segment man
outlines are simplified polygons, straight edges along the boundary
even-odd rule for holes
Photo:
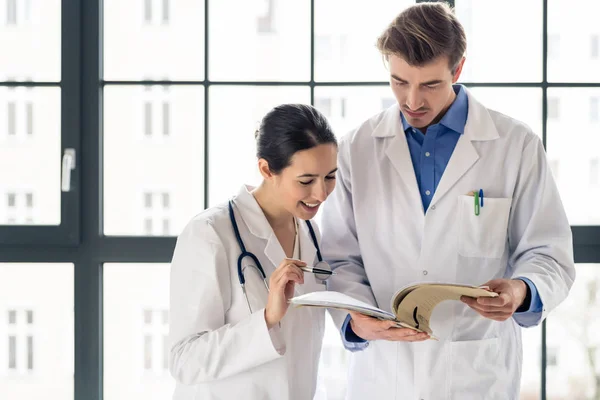
[[[522,358],[521,327],[536,326],[567,296],[575,276],[570,228],[540,140],[527,125],[483,106],[462,86],[456,85],[465,61],[466,40],[463,28],[445,3],[421,3],[402,11],[378,40],[378,47],[390,68],[391,86],[398,104],[372,117],[342,139],[339,146],[338,186],[323,209],[323,253],[337,274],[329,280],[328,289],[341,292],[386,309],[398,288],[418,282],[446,282],[474,285],[488,285],[499,297],[440,303],[432,315],[432,328],[439,341],[364,315],[341,313],[334,315],[346,347],[354,352],[350,361],[348,399],[516,399],[519,395]],[[475,194],[484,194],[475,208]]]

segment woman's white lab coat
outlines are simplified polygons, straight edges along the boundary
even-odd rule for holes
[[[266,399],[297,400],[312,399],[316,389],[318,364],[324,329],[324,310],[315,308],[290,308],[278,327],[268,330],[264,319],[267,291],[257,272],[252,267],[246,270],[246,289],[254,313],[250,313],[238,280],[237,261],[241,252],[230,221],[227,203],[199,214],[189,223],[178,239],[171,266],[170,370],[177,382],[174,399],[181,400],[201,399],[206,400]],[[283,250],[258,204],[247,187],[243,187],[234,200],[234,208],[241,235],[247,250],[255,254],[260,261],[268,278],[285,257]],[[309,265],[315,264],[316,250],[306,225],[303,221],[299,225],[300,258]],[[311,273],[305,273],[303,285],[296,285],[296,295],[326,289]]]
[[[535,326],[567,296],[575,276],[570,228],[539,137],[522,123],[486,108],[468,92],[468,121],[425,214],[398,108],[392,107],[370,119],[340,141],[338,182],[323,211],[323,254],[338,274],[329,279],[328,287],[390,310],[390,300],[397,289],[415,282],[451,282],[480,285],[491,279],[525,277],[534,282],[544,306],[541,313],[498,322],[481,317],[461,302],[443,302],[435,309],[432,318],[432,329],[440,341],[431,340],[414,344],[379,340],[370,343],[367,349],[352,354],[348,390],[348,399],[409,399],[413,400],[474,399],[518,399],[522,361],[521,326]],[[478,217],[474,212],[474,200],[467,192],[484,189],[484,204]],[[334,318],[339,327],[346,315],[339,313]]]

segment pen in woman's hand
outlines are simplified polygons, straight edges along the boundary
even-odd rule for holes
[[[306,267],[300,267],[301,270],[307,272],[313,273],[316,274],[335,275],[336,273],[329,270],[319,269],[320,268]]]

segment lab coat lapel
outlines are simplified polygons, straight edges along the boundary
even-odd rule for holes
[[[382,121],[373,132],[372,136],[380,138],[385,138],[385,153],[393,167],[400,176],[405,185],[406,189],[404,192],[408,194],[413,207],[423,210],[423,206],[421,200],[407,140],[400,118],[400,111],[397,106],[393,106],[386,111]],[[392,187],[394,182],[389,182]]]
[[[473,143],[474,142],[494,140],[500,137],[496,127],[487,109],[473,97],[471,93],[465,88],[468,98],[468,116],[464,132],[459,139],[447,166],[443,174],[435,193],[431,204],[434,204],[450,191],[451,188],[476,164],[480,157]]]
[[[285,256],[280,244],[262,210],[251,193],[252,187],[243,186],[235,199],[236,206],[237,210],[248,230],[251,234],[260,239],[265,243],[264,249],[256,248],[259,241],[255,240],[245,240],[246,244],[247,250],[254,253],[258,256],[260,251],[262,250],[272,266],[262,265],[268,278],[271,272],[278,266]],[[249,247],[251,242],[254,248]]]

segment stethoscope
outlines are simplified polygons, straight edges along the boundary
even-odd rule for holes
[[[241,253],[237,261],[237,269],[239,282],[250,311],[252,314],[252,309],[248,298],[245,286],[245,279],[243,271],[243,258],[250,257],[254,263],[247,265],[253,267],[259,272],[268,293],[269,289],[266,274],[258,258],[251,252],[247,251],[241,237],[234,213],[232,200],[230,200],[228,204],[231,223],[233,227],[236,238],[241,250]],[[327,262],[323,261],[317,239],[313,228],[309,220],[305,220],[307,225],[314,245],[315,245],[318,262],[313,268],[314,269],[326,271],[331,271],[331,268]],[[327,279],[332,274],[321,274],[315,273],[316,277],[323,281]]]

